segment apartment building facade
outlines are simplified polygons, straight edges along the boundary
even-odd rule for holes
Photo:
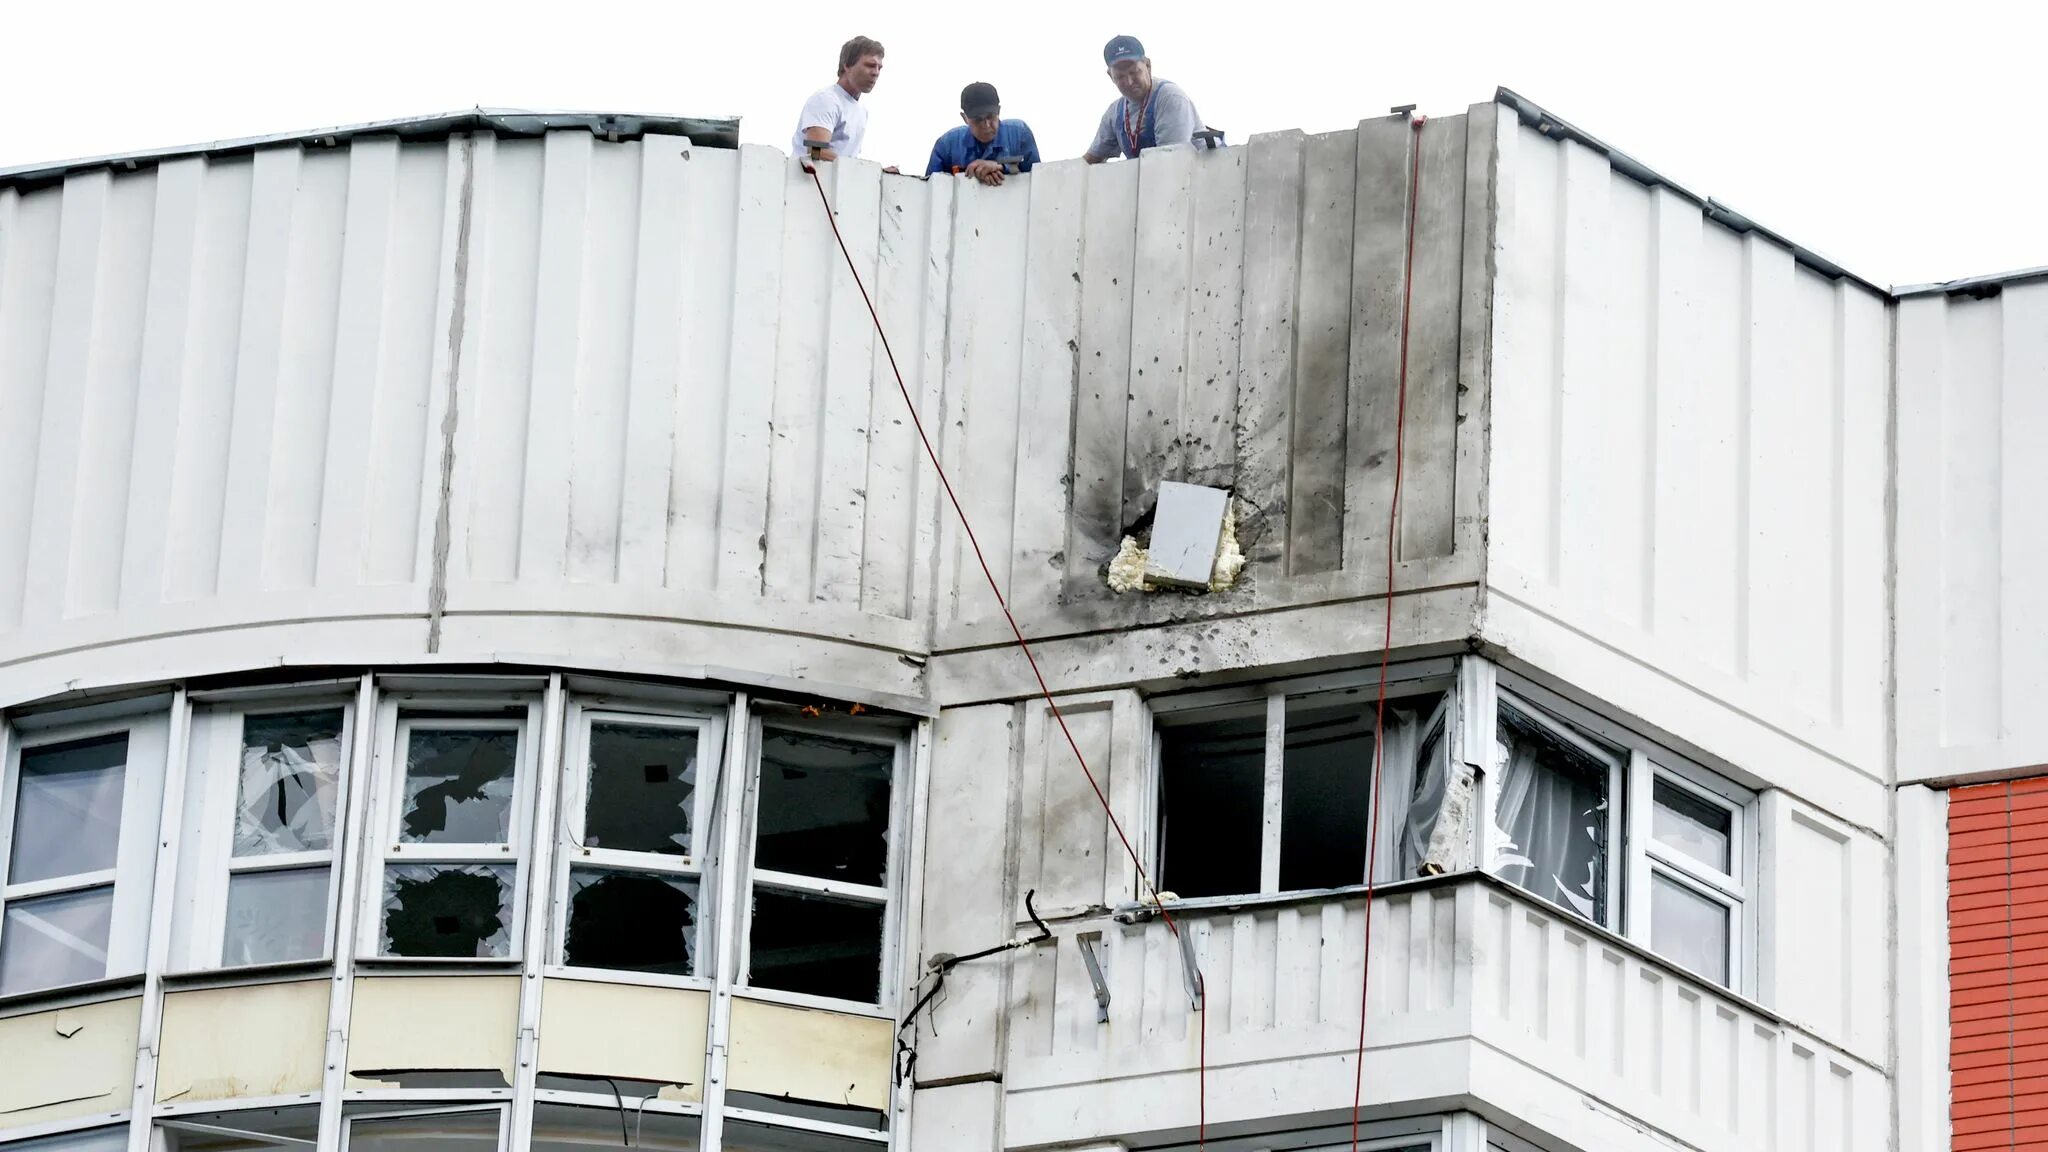
[[[0,174],[0,709],[0,1146],[5,1152],[639,1146],[690,1150],[1316,1149],[1362,1147],[1440,1152],[2024,1147],[2022,874],[2030,640],[2026,558],[2048,530],[2027,500],[2025,433],[2048,363],[2028,279],[1896,294],[1857,279],[1505,92],[1457,115],[1038,170],[995,189],[835,164],[813,177],[723,122],[477,114]],[[1242,571],[1209,591],[1111,589],[1111,561],[1149,538],[1164,482],[1223,488]],[[919,438],[921,423],[975,532],[969,539]]]

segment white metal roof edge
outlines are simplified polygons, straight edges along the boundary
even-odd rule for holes
[[[687,136],[698,146],[737,148],[739,123],[738,117],[704,118],[625,113],[528,110],[478,107],[454,112],[135,151],[111,155],[0,168],[0,188],[54,182],[74,173],[104,168],[134,169],[192,156],[217,157],[296,143],[335,146],[360,137],[393,136],[411,140],[443,138],[465,132],[488,131],[503,135],[532,136],[551,130],[580,128],[607,139],[630,139],[651,133]]]
[[[1893,295],[1899,298],[1938,294],[1980,297],[1995,295],[2006,285],[2043,279],[2048,279],[2048,265],[1939,282],[1903,286],[1893,289]]]

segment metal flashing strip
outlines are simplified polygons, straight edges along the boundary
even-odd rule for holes
[[[30,187],[53,183],[75,173],[105,168],[132,170],[186,157],[222,158],[292,144],[335,147],[363,137],[395,137],[407,141],[443,140],[462,133],[487,132],[500,136],[531,137],[555,130],[582,129],[611,142],[636,139],[648,134],[687,136],[695,146],[729,149],[738,148],[739,117],[704,118],[623,113],[530,110],[478,107],[462,111],[292,132],[236,138],[93,157],[0,168],[0,187]]]
[[[1899,298],[1940,294],[1981,299],[1996,296],[2008,285],[2048,279],[2048,265],[1945,281],[1903,286],[1893,289],[1893,296]]]
[[[1712,199],[1694,192],[1670,180],[1644,164],[1504,86],[1497,89],[1496,102],[1513,110],[1521,122],[1550,138],[1574,141],[1603,155],[1614,170],[1646,186],[1665,188],[1700,207],[1706,217],[1739,234],[1755,233],[1790,251],[1796,261],[1831,280],[1847,279],[1888,299],[1894,294],[1885,287],[1855,273]]]

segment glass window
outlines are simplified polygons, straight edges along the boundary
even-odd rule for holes
[[[343,1152],[498,1152],[503,1110],[495,1108],[485,1110],[407,1112],[389,1115],[365,1114],[347,1117],[344,1125]]]
[[[722,1127],[721,1146],[728,1152],[881,1152],[889,1146],[884,1142],[834,1134],[827,1134],[747,1122],[728,1122]]]
[[[105,736],[26,749],[21,755],[8,884],[17,885],[115,869],[118,850],[128,738],[126,731]]]
[[[693,856],[699,734],[695,729],[643,723],[604,722],[591,724],[588,764],[589,780],[583,843],[593,848]]]
[[[1667,780],[1659,779],[1655,782],[1652,834],[1658,842],[1700,863],[1725,874],[1733,874],[1731,851],[1733,815],[1728,808],[1700,797]]]
[[[1499,709],[1492,812],[1493,826],[1490,871],[1538,896],[1604,924],[1609,914],[1609,851],[1613,841],[1610,802],[1620,765],[1619,759],[1565,733],[1562,728],[1503,698]]]
[[[317,1140],[318,1105],[263,1109],[250,1109],[181,1116],[159,1120],[157,1126],[164,1152],[276,1152],[296,1146],[304,1152]]]
[[[761,888],[754,897],[749,985],[864,1002],[878,1001],[885,909],[880,905]]]
[[[628,1109],[583,1107],[544,1103],[535,1105],[531,1133],[532,1152],[589,1152],[623,1146],[651,1148],[666,1152],[698,1152],[701,1122],[696,1117],[652,1110],[631,1104],[633,1097],[627,1094]]]
[[[884,986],[882,969],[890,890],[890,851],[894,802],[893,780],[900,741],[805,725],[775,724],[759,728],[753,846],[754,869],[746,981],[752,986],[869,1003],[878,1003]]]
[[[241,857],[328,850],[332,846],[339,800],[344,712],[340,707],[313,711],[248,716],[244,721],[233,855]]]
[[[564,917],[556,941],[556,961],[569,966],[676,976],[695,976],[704,861],[698,841],[709,789],[699,789],[700,773],[718,762],[723,720],[716,712],[637,713],[586,709],[572,702],[570,758],[584,769],[567,780],[564,804],[567,815],[556,905]]]
[[[4,1144],[8,1152],[126,1152],[128,1128],[123,1124],[62,1133]]]
[[[889,855],[890,801],[895,747],[773,727],[765,735],[760,764],[756,865],[762,869],[875,887],[884,883]]]
[[[388,865],[385,870],[384,931],[384,954],[399,957],[501,958],[510,956],[510,928],[513,921],[513,869],[508,866],[422,865]]]
[[[0,996],[103,978],[108,971],[108,946],[113,914],[115,885],[107,885],[49,896],[8,900],[0,926]]]
[[[520,826],[532,809],[525,743],[532,706],[517,706],[473,715],[397,716],[390,744],[402,754],[393,779],[397,792],[385,801],[382,877],[371,889],[381,896],[377,955],[408,958],[508,959],[515,956],[528,834]]]
[[[1730,907],[1660,872],[1652,876],[1651,946],[1658,954],[1712,981],[1726,985],[1729,981]]]
[[[495,844],[509,842],[512,821],[518,734],[510,729],[412,727],[407,746],[400,839],[411,844]]]
[[[238,872],[229,876],[222,965],[229,966],[277,963],[320,958],[325,954],[329,909],[330,871],[325,867]]]

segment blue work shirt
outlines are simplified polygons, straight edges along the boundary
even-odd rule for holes
[[[941,135],[934,144],[925,175],[963,170],[975,160],[999,161],[1006,157],[1021,158],[1020,171],[1028,171],[1040,158],[1031,129],[1022,120],[1002,119],[993,140],[985,146],[975,139],[969,126],[962,124]]]

